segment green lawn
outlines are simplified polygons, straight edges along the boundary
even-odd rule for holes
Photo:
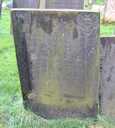
[[[104,1],[106,0],[96,0],[96,3],[99,4],[104,4]]]
[[[15,50],[12,36],[10,33],[10,18],[9,11],[4,9],[2,19],[0,19],[0,128],[89,128],[87,127],[95,124],[105,126],[100,128],[104,128],[115,128],[115,120],[107,118],[107,117],[100,116],[98,115],[96,119],[90,118],[82,120],[78,119],[73,119],[57,120],[53,120],[49,121],[36,116],[32,113],[25,110],[24,109],[22,103],[20,84],[19,80],[17,67],[15,54]],[[115,25],[113,24],[104,24],[106,25],[101,25],[101,35],[113,35],[115,32]],[[91,127],[94,128],[96,128],[95,127]],[[98,128],[99,128],[101,127],[96,127]]]

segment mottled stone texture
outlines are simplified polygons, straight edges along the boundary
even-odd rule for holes
[[[84,7],[84,0],[46,0],[46,8],[62,8],[75,9],[83,9]]]
[[[16,8],[39,8],[39,0],[13,0],[13,7]]]
[[[24,100],[30,108],[35,112],[46,118],[59,117],[93,116],[97,114],[98,92],[99,60],[99,22],[100,22],[98,13],[91,12],[69,11],[58,10],[54,11],[48,10],[23,11],[13,10],[12,13],[13,29],[16,48],[17,58],[22,88]]]
[[[102,113],[108,116],[114,116],[115,118],[115,37],[105,37],[101,38],[101,43],[102,47],[101,52],[102,50],[102,71],[101,78],[102,76],[101,80],[102,78],[101,84],[102,82],[101,91],[102,95],[101,97],[101,101]]]
[[[84,0],[14,0],[13,3],[13,7],[16,8],[53,8],[51,9],[55,8],[59,9],[57,8],[61,9],[59,8],[68,9],[83,9],[84,5]]]

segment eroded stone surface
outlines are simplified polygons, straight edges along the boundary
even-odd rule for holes
[[[101,76],[102,81],[102,85],[101,89],[102,95],[101,101],[102,113],[108,116],[114,116],[115,118],[115,37],[105,37],[101,39],[101,43],[102,47],[101,52],[102,50],[102,72]]]
[[[14,0],[13,3],[13,4],[15,8],[44,8],[42,9],[46,8],[55,9],[53,8],[59,9],[63,9],[61,8],[66,9],[83,9],[84,5],[84,0]]]
[[[17,53],[17,57],[22,87],[24,99],[29,105],[32,110],[38,113],[42,116],[47,118],[58,117],[95,116],[97,112],[98,92],[98,86],[99,80],[98,78],[99,72],[99,14],[91,12],[69,11],[60,11],[62,10],[53,11],[49,10],[45,11],[16,11],[16,10],[12,12],[12,16],[14,36]]]
[[[75,9],[83,9],[84,7],[84,0],[46,0],[46,8],[62,8]]]
[[[16,8],[39,8],[39,0],[13,0],[13,7]]]

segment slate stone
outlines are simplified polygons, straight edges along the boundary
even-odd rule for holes
[[[101,84],[102,82],[101,87],[101,103],[102,113],[108,116],[115,117],[115,37],[104,37],[102,38],[101,39],[101,46],[102,46],[101,50],[102,54],[101,53],[102,57],[101,56],[102,60],[102,66],[101,81],[102,79]]]
[[[55,8],[60,9],[64,8],[62,9],[83,9],[84,7],[84,0],[14,0],[13,3],[13,7],[16,8],[44,8],[42,9],[47,8],[53,9]]]
[[[13,7],[16,8],[39,8],[39,0],[13,0]]]
[[[59,8],[57,9],[61,8],[74,9],[83,9],[84,7],[84,0],[46,0],[46,8]]]
[[[29,106],[34,112],[46,118],[76,117],[96,116],[97,112],[98,94],[99,82],[99,33],[99,26],[100,21],[99,18],[99,14],[95,12],[80,11],[74,10],[69,11],[67,10],[54,10],[56,11],[48,10],[17,10],[12,10],[12,14],[13,30],[16,49],[17,59],[19,70],[21,83],[25,106]]]

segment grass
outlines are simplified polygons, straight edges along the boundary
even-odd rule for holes
[[[105,4],[103,3],[107,0],[96,0],[96,4]]]
[[[9,11],[4,9],[2,18],[0,21],[0,128],[95,128],[95,123],[98,127],[96,128],[115,128],[115,120],[107,118],[108,117],[100,116],[98,114],[97,118],[88,118],[84,120],[82,119],[75,119],[51,120],[49,121],[35,115],[31,112],[24,110],[22,103],[20,84],[19,79],[17,67],[15,54],[15,50],[12,36],[10,33],[10,18]],[[115,25],[113,24],[104,24],[102,25],[101,26],[101,35],[113,35],[115,32]],[[99,126],[103,126],[104,127],[99,127]]]
[[[103,24],[102,23],[100,27],[101,31],[100,32],[101,36],[108,36],[115,35],[115,23],[110,24],[106,23]]]

